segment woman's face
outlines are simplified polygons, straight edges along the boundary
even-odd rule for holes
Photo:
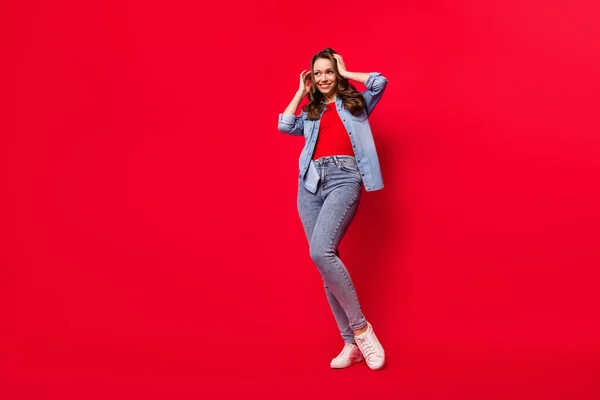
[[[320,92],[326,95],[331,93],[335,93],[336,86],[337,82],[337,78],[334,72],[332,64],[329,59],[318,59],[314,62],[313,69],[313,73],[314,79]]]

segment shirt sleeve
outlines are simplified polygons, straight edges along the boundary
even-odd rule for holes
[[[296,116],[288,114],[279,114],[278,128],[280,132],[289,134],[295,136],[303,136],[304,132],[304,122],[307,117],[307,113],[303,109],[300,114],[301,115]]]
[[[362,92],[363,97],[365,101],[365,109],[368,117],[369,116],[381,98],[384,92],[387,85],[387,80],[381,73],[377,72],[372,72],[364,83],[366,90]]]

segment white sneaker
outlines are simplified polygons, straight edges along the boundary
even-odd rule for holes
[[[331,368],[337,369],[338,368],[346,368],[356,363],[363,361],[364,359],[360,349],[355,344],[347,343],[342,350],[339,355],[334,358],[331,362]]]
[[[376,336],[370,323],[367,322],[367,330],[361,334],[355,337],[356,343],[363,355],[369,368],[373,370],[381,369],[384,365],[385,361],[385,353],[383,348]]]

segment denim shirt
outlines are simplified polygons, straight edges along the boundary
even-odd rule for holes
[[[359,115],[353,116],[343,105],[342,99],[336,98],[336,108],[352,144],[355,157],[366,191],[375,191],[380,189],[384,186],[375,145],[368,118],[381,98],[387,85],[387,79],[377,72],[372,72],[364,83],[366,90],[360,93],[364,96],[365,107]],[[279,114],[278,130],[294,136],[305,136],[305,144],[299,159],[300,176],[303,180],[304,188],[315,194],[320,177],[312,158],[319,133],[320,119],[312,121],[307,119],[308,112],[302,110],[300,115]]]

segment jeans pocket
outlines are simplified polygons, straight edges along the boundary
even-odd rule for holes
[[[352,163],[344,162],[340,162],[339,165],[340,169],[345,171],[354,173],[360,176],[360,172],[358,169],[356,164]]]

